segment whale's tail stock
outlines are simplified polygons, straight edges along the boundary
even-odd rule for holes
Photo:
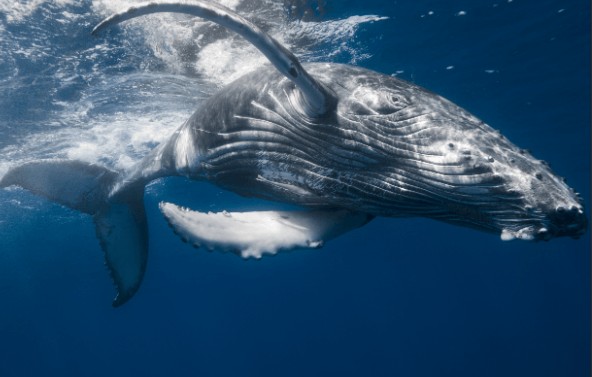
[[[35,194],[92,216],[95,224],[96,233],[105,254],[105,262],[116,285],[117,295],[113,301],[113,306],[120,306],[131,298],[137,290],[144,274],[147,259],[148,239],[147,224],[143,201],[144,185],[140,183],[128,185],[114,194],[111,194],[119,177],[118,173],[101,166],[78,161],[64,160],[43,160],[23,164],[8,171],[0,180],[0,188],[18,186],[28,190]]]

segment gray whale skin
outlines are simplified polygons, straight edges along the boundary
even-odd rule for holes
[[[118,293],[112,304],[119,307],[133,296],[142,281],[147,260],[148,234],[143,202],[144,185],[158,177],[181,176],[196,180],[205,180],[242,195],[298,205],[303,210],[279,211],[203,213],[183,208],[171,203],[160,203],[160,209],[178,235],[194,245],[256,258],[283,250],[318,247],[331,238],[365,224],[376,216],[399,217],[421,216],[499,234],[502,239],[544,240],[562,236],[580,237],[588,226],[581,198],[544,164],[471,114],[447,100],[409,82],[358,67],[329,63],[301,64],[293,54],[253,24],[218,4],[198,0],[187,2],[159,2],[142,4],[107,18],[94,29],[94,35],[109,26],[142,15],[159,12],[187,13],[208,19],[240,34],[266,55],[272,66],[265,66],[233,82],[206,101],[166,142],[156,148],[129,172],[117,172],[79,161],[41,160],[14,167],[0,180],[0,188],[16,185],[93,216],[97,234]]]

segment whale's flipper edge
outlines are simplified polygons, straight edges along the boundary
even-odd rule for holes
[[[130,19],[149,14],[164,12],[183,13],[203,18],[216,23],[240,35],[260,50],[277,69],[297,86],[302,96],[303,112],[312,117],[321,117],[336,106],[336,99],[329,89],[309,74],[302,66],[297,58],[287,49],[276,40],[249,21],[224,6],[210,1],[200,0],[194,0],[190,2],[176,1],[161,1],[144,3],[131,7],[124,11],[110,16],[97,25],[92,32],[93,36],[110,26]]]
[[[319,248],[327,241],[353,229],[365,224],[373,218],[369,215],[343,210],[265,211],[204,213],[183,208],[171,203],[163,202],[159,204],[161,211],[175,232],[185,241],[197,247],[203,246],[209,250],[228,251],[235,253],[245,258],[253,257],[258,259],[265,255],[274,255],[280,251],[304,248]]]
[[[33,193],[71,208],[93,216],[97,236],[105,255],[105,262],[116,285],[117,295],[113,302],[113,306],[119,306],[129,300],[135,293],[139,287],[143,277],[146,265],[148,244],[147,225],[143,204],[143,185],[132,185],[113,196],[110,193],[119,176],[116,172],[100,166],[79,161],[63,160],[40,160],[26,163],[11,169],[0,180],[0,188],[11,186],[19,186]]]

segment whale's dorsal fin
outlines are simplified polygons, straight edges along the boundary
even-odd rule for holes
[[[303,97],[306,115],[317,116],[322,116],[335,106],[334,96],[319,82],[306,72],[296,57],[276,40],[249,21],[224,6],[206,0],[194,0],[189,2],[181,1],[163,1],[143,3],[111,16],[101,22],[93,29],[92,34],[94,35],[109,26],[140,16],[154,13],[165,12],[184,13],[200,17],[216,23],[239,34],[260,50],[277,69],[297,86]]]

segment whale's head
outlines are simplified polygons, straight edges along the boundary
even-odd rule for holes
[[[539,241],[564,236],[577,238],[585,233],[588,223],[584,210],[584,203],[579,194],[567,184],[565,179],[557,175],[546,162],[536,158],[528,151],[517,147],[499,132],[465,112],[458,118],[467,123],[460,136],[451,136],[455,141],[449,141],[447,146],[450,152],[451,147],[456,141],[461,149],[458,153],[466,160],[464,173],[452,181],[458,185],[451,190],[467,192],[470,196],[467,200],[471,208],[476,208],[483,216],[484,225],[501,235],[502,240],[518,239]]]
[[[415,85],[393,78],[375,78],[370,74],[360,71],[358,80],[340,94],[340,117],[347,120],[340,127],[355,130],[343,136],[355,140],[366,158],[376,158],[376,168],[370,164],[364,168],[361,192],[377,192],[384,198],[379,202],[369,204],[369,211],[388,216],[422,216],[496,233],[503,239],[543,240],[566,236],[577,238],[586,231],[587,222],[582,200],[576,192],[544,162],[534,157],[527,151],[516,146],[499,132],[468,112],[439,96]],[[372,155],[377,149],[384,158]]]

